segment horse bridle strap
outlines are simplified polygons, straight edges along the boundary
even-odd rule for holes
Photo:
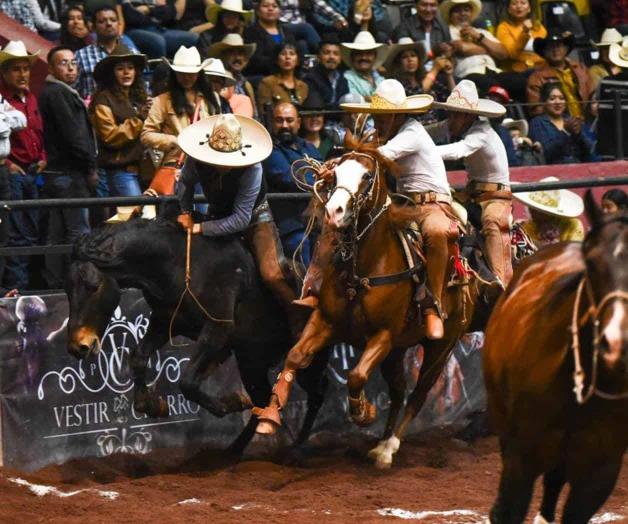
[[[628,301],[628,293],[620,290],[613,291],[605,295],[600,302],[596,304],[587,277],[583,275],[578,286],[575,299],[571,325],[572,347],[575,368],[573,376],[574,382],[574,391],[578,404],[583,405],[594,395],[606,400],[619,400],[628,398],[628,391],[616,394],[607,393],[597,388],[598,363],[600,350],[599,317],[606,306],[613,300],[618,300]],[[591,319],[593,326],[593,346],[591,380],[587,392],[583,394],[586,375],[582,365],[580,347],[579,330],[582,325],[586,324]],[[582,293],[586,287],[590,305],[580,320],[578,316]]]

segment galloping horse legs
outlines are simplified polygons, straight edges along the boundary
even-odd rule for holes
[[[256,432],[263,434],[273,434],[281,424],[279,412],[288,400],[297,370],[309,366],[316,353],[326,346],[331,342],[333,333],[331,325],[323,318],[319,310],[315,310],[310,317],[297,344],[289,351],[282,371],[279,375],[271,396],[269,405],[263,409],[255,408],[253,412],[260,419]]]
[[[555,521],[555,515],[557,502],[561,491],[565,483],[565,475],[564,466],[561,465],[545,474],[543,480],[543,496],[540,511],[540,515],[546,523],[551,523]],[[541,519],[537,519],[536,522]]]
[[[365,396],[364,387],[371,373],[386,357],[392,348],[391,333],[387,330],[381,330],[368,340],[364,351],[358,363],[349,373],[347,382],[349,393],[349,410],[354,423],[360,426],[366,426],[371,424],[375,420],[376,414],[376,407],[368,401]]]

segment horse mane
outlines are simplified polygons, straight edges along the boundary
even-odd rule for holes
[[[346,154],[357,153],[362,153],[373,157],[380,165],[384,167],[384,174],[388,173],[396,177],[400,173],[400,169],[395,162],[382,154],[377,148],[381,145],[375,141],[367,141],[363,138],[357,138],[352,135],[348,134],[345,140],[345,147],[350,151]]]

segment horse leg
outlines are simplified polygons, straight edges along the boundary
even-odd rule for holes
[[[368,340],[364,351],[358,363],[349,373],[347,382],[349,393],[349,410],[354,423],[360,426],[368,426],[374,422],[376,415],[376,407],[367,400],[364,390],[364,387],[371,373],[382,361],[389,353],[392,348],[391,333],[387,330],[381,330]]]
[[[395,348],[389,356],[382,362],[381,371],[383,376],[388,386],[391,404],[386,426],[382,438],[376,447],[369,451],[368,456],[375,461],[375,466],[379,469],[389,468],[391,466],[393,454],[396,453],[399,447],[399,439],[393,434],[397,420],[405,399],[406,387],[404,368],[404,362],[405,352]]]
[[[289,352],[282,370],[273,389],[269,405],[265,408],[254,408],[253,413],[258,417],[259,421],[256,432],[262,434],[273,434],[281,424],[279,412],[287,402],[297,370],[309,366],[316,353],[326,346],[331,342],[333,333],[332,327],[322,316],[319,310],[315,310],[308,321],[298,342]]]
[[[623,454],[616,457],[610,457],[600,460],[598,470],[588,472],[575,481],[570,482],[570,491],[564,507],[562,520],[562,524],[586,524],[602,506],[611,493],[616,483],[621,467]]]
[[[552,524],[555,520],[555,514],[557,502],[561,491],[565,483],[565,477],[564,466],[561,465],[545,474],[543,480],[543,497],[539,514],[535,518],[533,524]]]

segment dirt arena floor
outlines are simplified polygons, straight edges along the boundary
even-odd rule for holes
[[[495,438],[481,439],[471,447],[445,436],[432,434],[404,443],[392,470],[377,471],[363,458],[369,442],[347,438],[342,446],[325,443],[310,453],[296,465],[283,465],[259,455],[240,461],[231,460],[218,451],[206,451],[185,457],[182,451],[160,451],[146,457],[116,456],[109,459],[82,460],[28,474],[0,469],[0,523],[7,523],[171,523],[175,524],[239,522],[248,523],[346,523],[399,522],[403,519],[425,523],[480,523],[485,519],[497,489],[500,461]],[[628,456],[621,477],[613,495],[592,522],[598,524],[609,522],[628,522]],[[531,517],[535,512],[539,496],[537,488]]]

